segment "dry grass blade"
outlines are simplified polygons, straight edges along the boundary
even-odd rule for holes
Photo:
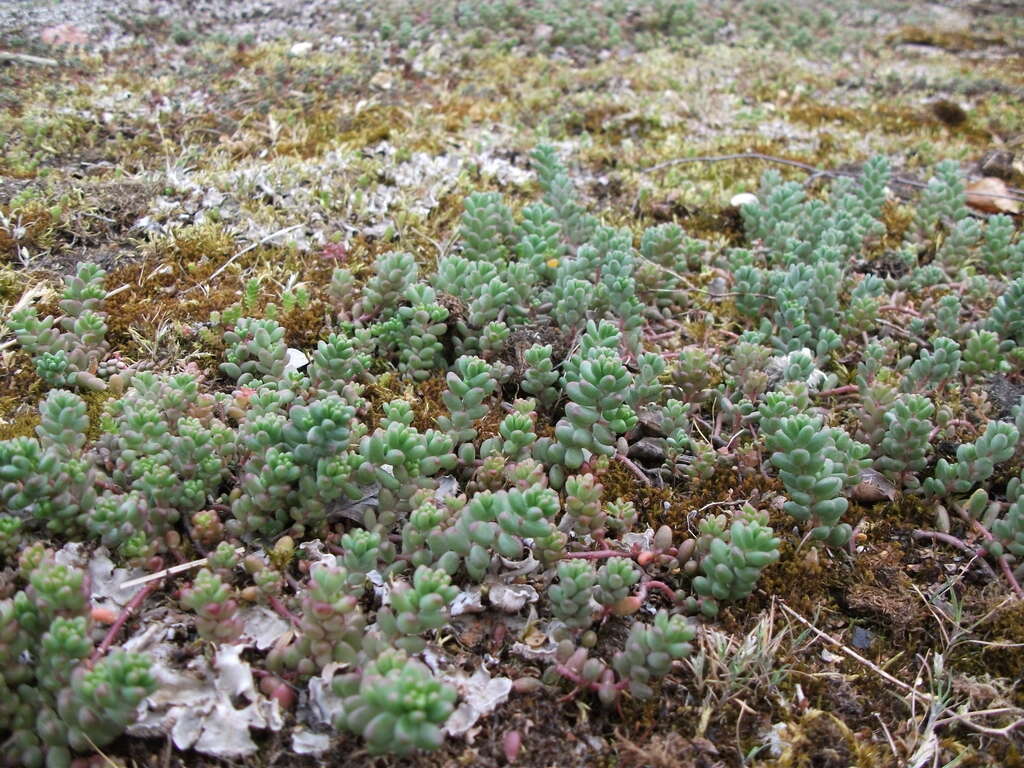
[[[171,575],[187,571],[201,566],[206,564],[208,560],[206,557],[173,566],[142,577],[121,583],[121,589],[127,589],[146,584],[152,581]],[[234,552],[239,555],[243,554],[246,548],[242,547],[237,547]]]

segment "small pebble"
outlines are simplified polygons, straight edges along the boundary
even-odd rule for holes
[[[759,202],[758,198],[753,194],[749,193],[740,193],[733,196],[730,201],[730,205],[734,207],[741,207],[750,204],[758,204]]]
[[[874,636],[871,631],[860,626],[854,625],[852,633],[852,645],[859,650],[864,650],[869,648],[873,642]]]
[[[516,761],[522,742],[521,736],[517,730],[511,730],[506,733],[503,739],[503,752],[508,763],[512,763]]]

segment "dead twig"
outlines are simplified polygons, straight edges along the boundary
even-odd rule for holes
[[[784,602],[779,600],[779,605],[785,613],[799,622],[809,629],[819,637],[848,656],[877,674],[889,682],[906,691],[914,698],[922,700],[930,706],[933,700],[931,695],[920,692],[912,686],[900,680],[847,646],[816,627],[801,615],[792,609]]]
[[[821,391],[814,394],[819,397],[834,397],[857,393],[860,388],[856,385],[852,384]]]
[[[692,511],[692,514],[699,514],[708,509],[719,506],[739,506],[748,503],[751,499],[742,499],[738,500],[731,500],[710,502],[697,509]]]
[[[206,557],[179,564],[133,580],[122,583],[121,589],[129,589],[133,587],[148,583],[166,576],[175,574],[196,568],[207,563]],[[245,548],[240,546],[235,549],[235,553],[239,555],[244,554]]]
[[[94,665],[107,651],[117,638],[127,621],[141,606],[145,601],[160,585],[161,581],[153,581],[134,595],[130,601],[125,605],[120,614],[110,628],[100,644],[95,650],[90,659],[90,665]]]
[[[880,713],[876,712],[874,714],[878,720],[882,728],[893,755],[898,761],[899,755],[893,739],[889,730],[885,723],[882,719]]]
[[[677,165],[693,163],[714,163],[737,160],[759,160],[797,168],[812,173],[833,176],[856,176],[853,172],[829,171],[801,162],[756,152],[745,152],[732,154],[699,156],[673,159],[641,170],[641,173],[653,173]]]
[[[296,628],[301,627],[301,620],[293,613],[274,595],[269,595],[268,601],[272,608],[283,618],[289,621]]]
[[[616,454],[615,459],[622,464],[632,473],[645,485],[650,486],[652,483],[650,479],[639,466],[623,454]]]
[[[59,62],[55,59],[25,54],[4,51],[0,51],[0,61],[8,61],[43,66],[50,66],[54,67],[59,66]]]

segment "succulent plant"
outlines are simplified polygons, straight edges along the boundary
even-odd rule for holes
[[[400,514],[405,514],[413,508],[416,494],[435,487],[434,477],[443,470],[452,470],[457,462],[452,438],[432,429],[422,433],[411,426],[412,414],[408,404],[403,401],[392,401],[386,409],[387,419],[372,435],[362,437],[359,444],[359,464],[354,477],[366,485],[376,480],[380,485],[378,512],[366,521],[370,525],[388,525]],[[468,389],[467,396],[474,398],[478,396]],[[461,418],[464,422],[470,417],[464,412]]]
[[[425,665],[409,658],[402,651],[387,651],[369,663],[359,672],[335,676],[332,689],[341,699],[341,711],[334,717],[334,727],[362,735],[371,754],[390,753],[405,756],[418,749],[435,749],[441,745],[443,737],[440,727],[453,710],[457,694],[453,687],[435,680]]]
[[[587,241],[595,228],[596,222],[578,203],[572,184],[564,167],[558,159],[553,147],[549,145],[539,145],[531,155],[533,166],[537,174],[540,185],[544,192],[544,203],[554,210],[556,218],[559,222],[564,236],[572,243],[578,245]]]
[[[1024,497],[1022,480],[1019,476],[1011,479],[1006,490],[1008,505],[1004,513],[990,524],[992,539],[986,542],[986,547],[992,555],[998,557],[1007,556],[1013,559],[1017,565],[1018,571],[1024,560]]]
[[[632,379],[621,361],[599,351],[600,347],[593,349],[589,358],[583,358],[583,351],[569,370],[578,376],[578,380],[568,380],[564,387],[569,400],[565,410],[566,415],[556,424],[554,440],[543,438],[537,442],[536,457],[552,465],[552,484],[559,487],[564,481],[564,472],[560,467],[572,470],[580,467],[589,455],[611,456],[615,453],[617,436],[628,431],[636,424],[637,417],[627,402]]]
[[[94,653],[87,578],[83,571],[55,562],[50,553],[37,546],[22,552],[21,568],[29,583],[12,598],[0,602],[0,681],[0,728],[10,736],[0,747],[0,758],[8,764],[30,767],[70,766],[76,752],[88,752],[114,741],[135,718],[138,704],[156,689],[148,658],[114,649],[109,655],[93,660]]]
[[[1008,364],[1000,353],[999,336],[994,330],[972,330],[967,338],[962,355],[962,371],[969,376],[979,376],[1008,370]]]
[[[277,381],[283,377],[287,358],[287,349],[284,341],[285,329],[274,320],[243,317],[236,322],[233,329],[225,332],[223,339],[226,347],[225,360],[219,368],[225,375],[235,380],[239,386],[245,386],[259,380]]]
[[[569,627],[576,629],[585,629],[592,624],[594,612],[594,587],[597,582],[597,574],[592,564],[586,560],[572,559],[558,564],[557,573],[558,581],[548,587],[547,596],[551,606],[552,613]]]
[[[485,400],[496,391],[497,386],[491,366],[480,358],[464,356],[457,359],[454,368],[447,376],[448,389],[442,396],[443,401],[449,410],[449,415],[438,417],[438,427],[448,433],[456,447],[460,447],[460,457],[466,464],[475,460],[475,450],[471,443],[478,434],[473,424],[484,416],[488,410]]]
[[[398,582],[391,592],[391,606],[378,612],[378,624],[382,633],[393,640],[395,646],[411,653],[422,651],[427,643],[419,636],[428,631],[440,629],[447,620],[446,608],[458,594],[458,589],[450,584],[451,580],[447,573],[421,565],[416,568],[412,583]]]
[[[725,250],[669,222],[642,230],[605,224],[587,212],[556,149],[541,145],[530,156],[543,201],[514,206],[496,192],[468,193],[455,241],[440,246],[435,266],[419,252],[393,251],[336,270],[324,288],[288,281],[277,308],[263,299],[268,279],[245,278],[239,303],[213,315],[199,342],[225,346],[218,384],[197,372],[157,373],[109,354],[102,270],[85,264],[65,284],[56,318],[25,309],[12,312],[7,324],[49,388],[32,428],[14,425],[0,445],[0,594],[0,645],[0,763],[66,766],[82,751],[114,740],[155,685],[147,659],[96,647],[86,574],[56,560],[37,539],[85,540],[105,546],[117,564],[162,568],[161,559],[191,560],[193,545],[207,561],[179,597],[202,639],[225,644],[241,638],[240,601],[271,608],[291,625],[266,656],[265,692],[302,684],[336,665],[337,726],[363,738],[372,754],[436,748],[458,694],[433,674],[431,644],[459,591],[496,598],[498,583],[532,583],[542,592],[525,620],[524,639],[539,619],[560,643],[542,679],[614,706],[624,694],[649,698],[655,682],[692,651],[694,613],[711,622],[728,602],[746,599],[780,551],[781,540],[756,508],[705,517],[692,538],[678,525],[644,530],[682,517],[667,499],[716,499],[729,481],[765,502],[762,476],[774,468],[787,497],[783,508],[815,539],[836,547],[849,543],[848,505],[870,466],[935,508],[942,541],[992,557],[1011,586],[1024,575],[1024,484],[1017,475],[1024,405],[1005,410],[996,374],[1024,370],[1024,248],[1010,217],[971,218],[958,165],[949,161],[936,168],[900,246],[883,249],[891,171],[885,158],[873,158],[819,195],[771,170],[763,176],[757,202],[740,209],[748,242]],[[286,339],[318,339],[304,370],[290,370]],[[984,424],[951,458],[946,440]],[[395,213],[395,241],[409,242],[409,220]],[[328,324],[318,333],[304,324],[323,310]],[[629,633],[621,650],[607,652],[618,628]],[[106,387],[118,396],[97,400],[85,392]],[[460,19],[493,12],[463,5]],[[837,402],[851,403],[849,417],[835,418]],[[651,26],[646,10],[629,27]]]
[[[767,514],[759,513],[749,505],[745,505],[740,518],[734,521],[727,531],[717,532],[710,541],[708,554],[699,562],[702,574],[693,579],[693,588],[701,598],[698,605],[704,615],[712,617],[718,613],[718,602],[740,600],[750,595],[763,569],[778,559],[780,538],[774,537],[771,528],[767,526]]]
[[[463,255],[470,260],[481,260],[497,263],[503,262],[508,256],[508,248],[505,241],[512,233],[513,225],[511,213],[502,202],[500,193],[473,193],[464,200],[465,210],[462,217],[460,229],[460,236],[463,246]]]
[[[598,570],[594,593],[595,600],[604,607],[620,613],[630,613],[633,606],[626,603],[630,590],[640,579],[640,572],[629,558],[611,557]]]
[[[933,350],[922,349],[919,358],[912,363],[902,383],[902,389],[906,392],[921,392],[927,390],[940,391],[948,383],[956,380],[960,369],[961,353],[959,344],[952,339],[939,336],[932,340]]]
[[[362,296],[362,311],[369,314],[378,313],[389,315],[397,310],[399,303],[409,287],[415,283],[418,277],[418,266],[413,255],[407,252],[392,251],[381,255],[374,262],[374,274],[363,287]]]
[[[106,294],[104,283],[105,272],[97,265],[87,262],[80,262],[76,274],[65,278],[65,286],[59,305],[64,314],[58,318],[49,316],[40,320],[34,307],[24,307],[11,312],[8,323],[20,346],[33,356],[38,374],[53,387],[75,387],[91,391],[104,390],[108,385],[98,374],[109,350],[105,337],[107,329],[105,314],[100,309]],[[110,371],[118,370],[115,365]]]
[[[605,516],[601,503],[604,488],[591,473],[583,475],[574,475],[567,478],[564,486],[565,500],[564,508],[566,516],[572,521],[573,529],[580,534],[596,533],[604,528]]]
[[[352,664],[359,661],[366,621],[359,604],[359,597],[362,593],[361,583],[357,588],[350,573],[345,568],[316,565],[311,569],[309,581],[301,596],[301,623],[295,636],[284,635],[268,654],[267,662],[270,669],[278,672],[292,668],[302,675],[314,675],[331,662]]]
[[[526,364],[521,385],[522,390],[534,397],[542,408],[550,410],[559,398],[559,392],[556,386],[559,376],[554,370],[553,363],[551,359],[552,349],[551,345],[542,345],[536,344],[525,350],[524,359]]]
[[[874,462],[877,468],[910,489],[918,488],[919,482],[915,473],[926,466],[933,424],[931,418],[934,412],[934,406],[928,398],[920,395],[912,395],[899,399],[885,414],[886,430],[880,446],[882,455]]]
[[[1000,338],[1018,346],[1024,345],[1024,278],[1019,277],[1008,285],[1003,293],[999,297],[987,320],[986,328],[996,333]]]
[[[966,494],[993,475],[996,465],[1007,461],[1014,456],[1018,446],[1020,435],[1015,425],[1006,422],[990,421],[982,435],[973,443],[959,445],[954,463],[939,459],[935,467],[934,476],[924,479],[924,490],[929,495]]]
[[[182,591],[181,604],[186,608],[197,613],[196,628],[200,637],[210,642],[229,643],[235,642],[241,635],[243,628],[241,621],[237,616],[238,604],[233,591],[216,573],[204,568],[197,574],[192,586]]]
[[[820,418],[799,414],[795,416],[782,418],[778,430],[769,438],[769,447],[773,449],[771,461],[779,470],[779,475],[785,486],[789,499],[784,505],[785,511],[800,521],[808,521],[812,524],[811,536],[832,545],[841,546],[847,542],[852,531],[849,524],[839,522],[849,503],[842,495],[845,476],[844,467],[828,457],[833,444],[832,433],[823,429]]]

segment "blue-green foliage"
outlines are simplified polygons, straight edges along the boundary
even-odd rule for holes
[[[106,295],[104,284],[105,272],[95,264],[84,262],[79,264],[76,274],[65,279],[65,286],[59,305],[64,314],[58,318],[50,316],[40,319],[34,307],[23,307],[11,313],[7,321],[19,344],[33,357],[38,375],[50,385],[56,387],[75,387],[91,391],[107,389],[104,378],[117,370],[104,363],[109,347],[105,335],[107,330],[106,315],[102,310],[102,303]]]
[[[145,662],[118,654],[85,669],[91,644],[82,579],[26,543],[29,537],[86,538],[106,546],[118,561],[154,567],[158,559],[209,547],[207,564],[180,593],[203,643],[239,640],[241,597],[294,613],[292,631],[269,652],[266,667],[300,685],[333,663],[347,665],[331,686],[340,700],[334,724],[362,736],[373,753],[437,747],[457,693],[409,656],[437,640],[463,587],[513,613],[525,580],[542,585],[528,611],[564,637],[544,678],[613,704],[624,690],[640,698],[690,652],[694,631],[681,613],[716,615],[722,601],[745,599],[781,547],[764,514],[748,507],[730,523],[706,518],[696,535],[665,526],[651,537],[633,529],[675,511],[617,491],[629,476],[686,496],[778,474],[788,512],[815,540],[836,547],[849,543],[848,497],[874,467],[897,486],[991,531],[986,552],[1018,565],[1024,554],[1022,478],[1005,479],[1004,465],[1019,459],[1024,404],[1002,421],[982,392],[985,376],[1024,368],[1024,252],[1009,217],[969,218],[957,164],[942,163],[923,194],[907,238],[894,249],[884,237],[890,165],[876,157],[820,195],[772,170],[763,176],[758,202],[741,210],[749,242],[724,251],[669,222],[639,231],[606,225],[588,212],[555,148],[542,145],[530,156],[542,199],[516,211],[493,191],[468,195],[456,238],[436,259],[396,249],[376,256],[367,270],[338,268],[325,290],[328,322],[306,368],[297,371],[283,315],[252,316],[261,283],[249,279],[239,307],[216,318],[203,343],[225,347],[214,383],[192,373],[155,373],[107,359],[101,270],[86,265],[65,286],[59,319],[14,312],[8,323],[48,385],[34,433],[0,441],[0,558],[30,584],[0,607],[0,728],[18,735],[0,749],[9,763],[65,765],[87,736],[98,745],[117,737],[149,684]],[[608,617],[636,614],[653,591],[669,609],[634,627],[610,663],[587,651]],[[307,582],[293,581],[294,537],[322,539],[324,552],[306,545]],[[235,555],[237,541],[276,545],[267,559]],[[101,409],[71,389],[115,389]],[[826,419],[829,404],[846,396],[850,415]],[[297,289],[286,303],[291,309],[316,307]],[[976,433],[953,451],[944,443],[974,426]],[[775,529],[795,543],[792,526]]]

